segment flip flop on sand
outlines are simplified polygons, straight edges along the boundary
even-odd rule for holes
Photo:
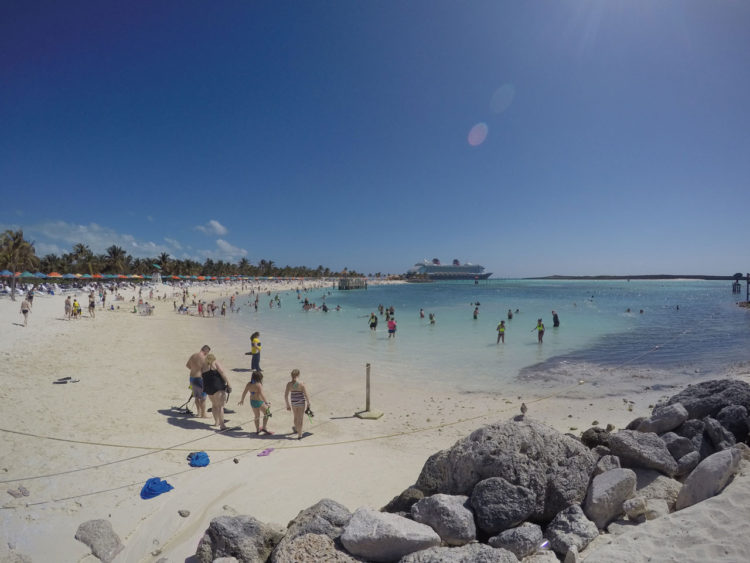
[[[268,448],[256,455],[259,457],[268,456],[273,450],[274,452],[274,448]]]

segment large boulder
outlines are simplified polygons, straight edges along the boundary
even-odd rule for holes
[[[583,511],[588,518],[595,523],[598,529],[605,529],[608,524],[623,513],[623,502],[634,495],[636,488],[636,475],[632,470],[617,468],[598,475],[593,479],[583,505]]]
[[[687,438],[676,434],[673,432],[667,432],[660,436],[675,460],[678,460],[689,453],[697,451],[692,442]]]
[[[471,502],[479,528],[488,535],[496,534],[503,530],[516,526],[528,519],[534,512],[536,504],[536,494],[531,489],[518,485],[514,485],[501,477],[492,477],[479,482],[475,487],[471,496]]]
[[[737,471],[742,457],[740,450],[736,448],[730,448],[714,454],[703,460],[687,478],[677,498],[676,509],[680,510],[709,498],[717,494],[722,490]]]
[[[680,491],[682,487],[682,483],[669,477],[665,476],[657,471],[648,469],[636,469],[635,472],[637,480],[637,489],[635,494],[635,498],[642,498],[646,500],[657,499],[662,499],[666,501],[669,506],[670,510],[674,510],[675,504]]]
[[[271,562],[279,563],[279,553],[287,553],[287,545],[299,537],[311,534],[324,535],[335,541],[341,534],[351,518],[351,512],[344,506],[337,502],[330,499],[323,499],[314,505],[301,511],[288,525],[286,533],[272,554]]]
[[[94,556],[106,563],[111,562],[115,557],[124,547],[118,535],[115,533],[109,520],[103,519],[98,519],[85,522],[79,525],[74,537],[78,540],[87,545],[91,549]]]
[[[392,499],[382,510],[384,512],[394,513],[409,512],[414,504],[425,497],[424,493],[415,487],[409,487]]]
[[[715,449],[719,451],[732,447],[735,443],[734,435],[729,430],[725,428],[715,419],[711,417],[706,417],[703,419],[705,432]]]
[[[200,541],[196,553],[196,560],[200,563],[210,563],[221,557],[234,557],[242,562],[249,561],[266,561],[283,536],[285,531],[274,526],[263,523],[251,516],[241,515],[239,516],[222,516],[212,519],[203,537]]]
[[[706,416],[715,416],[720,410],[729,405],[738,404],[750,410],[750,384],[739,380],[721,379],[723,380],[712,380],[689,386],[679,393],[668,400],[667,404],[681,403],[687,411],[691,419],[700,419]]]
[[[620,462],[618,457],[613,455],[603,455],[597,462],[594,471],[594,475],[598,475],[606,472],[612,469],[621,468]]]
[[[413,520],[430,526],[446,544],[454,546],[464,545],[476,539],[476,527],[474,519],[474,515],[468,506],[468,497],[461,495],[451,495],[437,494],[425,498],[414,504],[411,509],[411,515]]]
[[[748,409],[741,405],[730,405],[721,409],[716,416],[716,419],[721,425],[732,433],[736,442],[743,442],[747,439],[750,428],[748,425]]]
[[[600,427],[595,427],[588,428],[588,429],[582,433],[581,440],[584,445],[591,449],[601,445],[606,447],[609,443],[610,432]]]
[[[612,435],[610,439],[610,447],[612,454],[618,456],[623,467],[655,469],[669,476],[675,475],[677,468],[677,463],[670,453],[665,443],[655,433],[623,430]]]
[[[441,493],[470,495],[476,484],[491,477],[501,477],[511,484],[531,490],[535,496],[534,509],[528,518],[540,523],[549,522],[560,510],[583,500],[596,460],[595,456],[580,442],[532,419],[525,417],[520,420],[511,420],[490,425],[477,430],[448,449],[432,455],[425,464],[415,486],[427,494]]]
[[[699,452],[701,459],[713,454],[716,451],[705,432],[705,424],[704,420],[692,419],[687,421],[673,431],[674,433],[690,440],[695,450]]]
[[[688,419],[688,412],[682,404],[678,403],[675,403],[657,407],[653,411],[651,417],[640,423],[637,430],[643,432],[653,432],[659,434],[675,429]]]
[[[411,553],[440,545],[441,539],[431,527],[402,517],[395,514],[379,512],[367,507],[362,507],[356,510],[340,537],[341,542],[348,552],[369,561],[380,562],[386,562],[395,561]]]
[[[519,560],[533,554],[538,550],[543,541],[543,533],[541,527],[535,524],[527,522],[515,528],[509,529],[502,532],[496,536],[490,538],[488,542],[492,547],[507,549],[516,555]]]
[[[598,536],[598,530],[595,524],[587,519],[579,505],[572,505],[562,511],[550,522],[545,531],[545,536],[550,542],[551,549],[559,555],[564,557],[572,546],[576,547],[579,551],[586,547],[592,540]]]
[[[504,549],[494,548],[488,545],[479,543],[473,543],[459,547],[435,547],[413,553],[402,558],[398,563],[517,563],[518,559],[513,553]]]
[[[693,451],[681,457],[678,461],[678,467],[676,475],[678,477],[682,477],[686,476],[694,470],[701,461],[700,455],[697,451]]]
[[[357,563],[356,559],[341,551],[337,550],[333,540],[326,535],[311,533],[297,536],[293,539],[278,546],[274,551],[272,560],[276,563],[318,563],[322,561],[329,563]],[[218,559],[212,563],[217,563]]]

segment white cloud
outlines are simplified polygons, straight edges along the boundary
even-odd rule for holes
[[[216,248],[209,250],[199,250],[198,253],[204,258],[209,258],[213,260],[222,260],[232,262],[236,261],[243,257],[246,257],[248,253],[246,249],[237,247],[222,239],[216,239]]]
[[[80,243],[86,245],[96,254],[104,254],[110,246],[117,245],[134,257],[147,258],[157,256],[164,252],[176,257],[201,261],[207,258],[235,262],[248,255],[248,250],[233,245],[222,238],[217,239],[215,248],[207,250],[198,250],[189,245],[184,245],[174,238],[164,237],[161,243],[139,239],[130,234],[122,233],[95,223],[83,224],[76,224],[63,221],[49,221],[23,227],[25,239],[34,242],[37,256],[52,254],[61,255],[72,251],[73,246]],[[217,221],[210,221],[206,227],[226,231]],[[0,230],[21,228],[17,225],[0,224]]]
[[[164,237],[164,241],[168,244],[175,248],[177,250],[182,250],[182,245],[175,239],[170,238],[168,237]]]
[[[223,254],[223,259],[228,260],[234,260],[238,258],[247,256],[247,250],[234,246],[222,239],[217,239],[216,243],[219,254]]]
[[[194,228],[208,235],[215,235],[222,236],[226,235],[228,231],[222,224],[217,221],[212,219],[205,225],[199,225]]]
[[[93,223],[86,225],[68,223],[64,221],[50,221],[24,227],[24,234],[27,240],[35,241],[35,247],[38,255],[53,253],[60,255],[72,250],[73,245],[80,243],[88,246],[96,254],[105,253],[107,248],[113,245],[120,246],[127,252],[136,257],[149,257],[172,250],[171,246],[138,239],[132,235],[118,232],[112,229]]]

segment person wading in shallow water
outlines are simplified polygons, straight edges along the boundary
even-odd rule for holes
[[[541,318],[539,318],[537,324],[537,326],[531,331],[536,330],[537,330],[538,338],[538,343],[543,343],[543,339],[545,328]]]

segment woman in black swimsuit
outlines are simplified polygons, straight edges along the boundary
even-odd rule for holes
[[[227,378],[221,366],[217,360],[214,354],[209,353],[206,358],[202,373],[204,392],[209,396],[212,406],[212,414],[216,424],[220,430],[226,430],[223,407],[226,403],[231,387]]]

